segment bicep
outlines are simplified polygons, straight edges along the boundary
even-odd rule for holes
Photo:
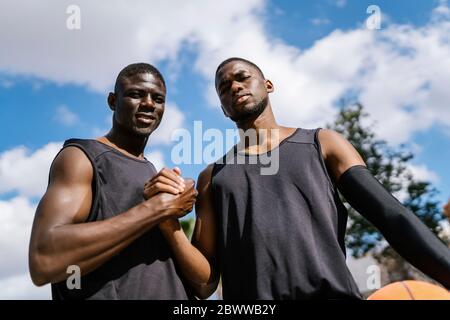
[[[195,208],[196,210],[196,222],[192,239],[192,243],[209,259],[213,259],[215,257],[216,235],[216,224],[213,206],[211,187],[211,178],[212,166],[210,166],[202,172],[199,177],[197,186],[198,194]]]
[[[341,175],[350,168],[357,165],[365,165],[364,161],[358,152],[349,141],[337,132],[330,130],[320,130],[318,138],[321,145],[323,157],[324,157],[327,168],[333,177],[334,181],[338,181]]]
[[[50,173],[50,181],[46,192],[40,202],[37,209],[33,229],[33,237],[37,240],[48,232],[52,228],[60,225],[80,223],[85,221],[89,214],[92,202],[92,191],[91,186],[93,174],[92,165],[86,156],[80,149],[73,147],[69,147],[60,152],[53,164]]]

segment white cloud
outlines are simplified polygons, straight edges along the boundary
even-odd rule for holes
[[[439,3],[439,5],[433,10],[434,16],[434,20],[447,19],[450,17],[450,9],[448,6],[448,1],[446,0],[440,0]]]
[[[154,151],[152,151],[147,153],[145,156],[150,162],[152,162],[155,167],[157,171],[161,170],[162,168],[166,166],[164,159],[164,156],[162,152],[158,150]]]
[[[56,110],[56,115],[55,113],[54,119],[58,122],[66,126],[72,126],[78,122],[78,116],[74,113],[65,105],[60,105]]]
[[[30,235],[32,223],[36,206],[32,204],[29,200],[23,197],[17,197],[7,201],[0,201],[0,249],[1,247],[0,255],[1,261],[8,261],[8,264],[2,264],[1,274],[3,277],[16,275],[27,271],[27,261],[28,243]]]
[[[19,195],[30,197],[43,195],[47,186],[49,170],[52,161],[62,146],[61,142],[52,142],[33,152],[22,146],[0,153],[0,193],[11,192],[18,192]]]
[[[408,179],[408,175],[411,174],[415,181],[428,182],[433,183],[431,184],[436,184],[440,182],[440,178],[438,174],[433,171],[423,164],[413,164],[409,163],[407,166],[406,171],[403,175],[399,176],[393,178],[393,181],[402,185],[402,189],[399,191],[394,193],[394,195],[400,202],[404,202],[409,196],[407,191],[408,183],[407,185]]]
[[[77,1],[81,14],[81,30],[69,30],[66,26],[67,15],[65,10],[73,1],[60,1],[56,4],[50,0],[45,0],[27,10],[22,9],[30,6],[26,1],[6,0],[1,3],[8,10],[0,10],[0,42],[9,44],[0,51],[0,69],[14,74],[21,73],[30,74],[61,83],[69,83],[86,84],[95,90],[103,92],[111,86],[118,71],[128,63],[139,61],[157,62],[167,58],[176,62],[177,55],[183,44],[196,42],[200,40],[203,29],[212,29],[220,32],[216,33],[216,42],[221,40],[220,35],[236,20],[245,19],[252,10],[263,6],[263,1],[259,0],[242,1],[232,0],[226,2],[204,1],[135,1],[131,4],[121,1],[95,2],[84,0]],[[45,46],[41,41],[45,34]],[[18,16],[22,22],[17,25]]]
[[[275,92],[271,98],[275,114],[280,123],[292,126],[314,127],[321,126],[333,119],[336,111],[332,104],[348,92],[354,92],[378,125],[376,129],[379,135],[391,143],[401,143],[410,140],[415,132],[425,131],[436,125],[446,128],[450,126],[450,108],[446,105],[450,98],[450,91],[446,89],[446,84],[450,82],[450,24],[448,20],[438,19],[434,13],[432,21],[421,27],[391,24],[387,28],[377,31],[368,30],[363,27],[347,31],[336,30],[318,41],[311,47],[303,51],[277,40],[272,40],[262,32],[264,28],[254,20],[248,28],[245,21],[236,24],[236,35],[231,39],[224,38],[223,45],[203,50],[195,66],[206,79],[211,79],[208,96],[211,105],[219,105],[212,83],[212,75],[218,62],[229,56],[242,56],[256,62],[275,85]]]
[[[36,205],[30,202],[27,198],[21,197],[16,197],[8,201],[0,201],[0,261],[8,263],[2,263],[2,267],[0,271],[0,299],[41,299],[50,298],[49,287],[38,288],[33,285],[28,272],[28,246]]]
[[[184,114],[180,110],[176,104],[172,103],[166,103],[164,114],[162,119],[160,125],[149,138],[149,145],[152,146],[160,144],[170,144],[172,132],[183,127],[184,119]]]
[[[394,143],[407,142],[415,132],[428,130],[432,125],[439,124],[444,128],[450,126],[450,108],[446,105],[450,98],[450,91],[445,87],[450,81],[450,22],[445,18],[448,8],[445,1],[440,2],[428,24],[420,27],[390,23],[386,28],[376,31],[367,30],[362,27],[346,31],[336,30],[303,51],[270,35],[261,17],[268,8],[265,0],[216,2],[208,1],[170,1],[160,2],[136,1],[131,5],[116,0],[105,3],[78,1],[82,16],[82,30],[69,31],[65,26],[67,1],[56,4],[48,0],[30,10],[23,10],[20,1],[6,1],[9,10],[0,11],[0,29],[10,31],[0,33],[0,42],[9,44],[0,54],[0,69],[14,73],[30,74],[62,83],[72,82],[86,85],[95,90],[103,92],[110,86],[118,70],[126,64],[139,60],[157,62],[166,59],[176,65],[182,48],[185,44],[198,52],[194,67],[209,83],[206,89],[208,100],[216,109],[219,104],[213,88],[214,71],[219,62],[230,56],[243,56],[259,64],[268,77],[274,81],[276,91],[272,96],[274,112],[281,124],[308,127],[322,126],[333,118],[336,111],[332,104],[350,90],[359,94],[359,98],[379,125],[377,129],[381,136]],[[153,141],[168,144],[166,132],[162,127]],[[21,17],[23,24],[15,28],[17,15]],[[42,34],[46,34],[46,46],[41,45]],[[345,5],[346,1],[336,1],[336,5]],[[145,12],[145,19],[135,19]],[[93,45],[101,39],[102,46]],[[193,19],[201,12],[201,18]]]
[[[440,179],[438,175],[427,167],[427,166],[422,164],[420,165],[414,165],[410,164],[409,166],[408,164],[408,169],[410,170],[414,177],[416,179],[420,181],[427,181],[433,183],[438,183]]]
[[[2,289],[0,293],[0,300],[47,300],[51,299],[51,289],[49,284],[43,287],[37,287],[33,285],[28,274],[21,275],[0,279],[0,285]]]
[[[448,239],[450,242],[450,224],[448,219],[447,219],[439,221],[439,225],[440,225],[442,229],[440,233],[439,232],[439,236],[443,238],[444,239]]]

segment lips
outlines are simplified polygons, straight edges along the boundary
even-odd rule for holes
[[[250,95],[251,94],[242,94],[235,96],[233,99],[233,103],[235,104],[239,104],[246,101]]]
[[[154,115],[150,114],[141,113],[137,113],[135,116],[138,121],[143,123],[145,124],[149,124],[153,122],[156,118]]]

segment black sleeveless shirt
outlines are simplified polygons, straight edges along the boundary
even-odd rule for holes
[[[340,200],[336,189],[330,179],[323,158],[317,136],[318,130],[297,129],[294,134],[282,141],[278,147],[265,155],[269,156],[278,153],[279,163],[277,174],[261,175],[261,168],[267,165],[267,160],[260,161],[261,156],[238,153],[234,147],[220,162],[215,162],[212,176],[212,191],[219,229],[218,246],[224,299],[335,299],[362,298],[346,264],[344,238],[348,213]]]
[[[81,277],[81,289],[67,289],[66,280],[52,285],[52,296],[54,300],[65,299],[188,299],[188,294],[174,263],[171,252],[165,240],[158,227],[154,227],[104,264],[90,273]],[[63,148],[73,146],[82,150],[91,162],[94,171],[92,184],[93,198],[91,209],[86,223],[108,219],[113,217],[127,210],[143,201],[143,190],[145,182],[156,174],[156,170],[150,162],[129,157],[109,146],[94,140],[70,139],[65,142]]]

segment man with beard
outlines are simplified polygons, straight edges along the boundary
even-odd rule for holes
[[[221,273],[224,299],[360,299],[361,295],[346,265],[344,239],[348,213],[339,198],[338,188],[350,204],[377,227],[393,247],[406,259],[429,276],[450,288],[450,251],[418,218],[399,203],[368,171],[361,157],[350,143],[339,134],[331,130],[292,128],[281,126],[275,120],[269,96],[274,90],[274,86],[254,63],[241,58],[229,58],[217,67],[215,84],[225,116],[231,119],[241,131],[241,142],[220,160],[206,168],[198,177],[197,219],[191,246],[173,219],[173,232],[167,231],[165,235],[181,268],[192,275],[187,277],[198,297],[207,298],[216,288],[219,274]],[[265,165],[260,159],[269,155],[277,154],[278,171],[262,175],[262,169]],[[256,132],[257,140],[247,141],[247,132]],[[258,135],[265,130],[269,135]]]
[[[108,103],[113,113],[113,126],[107,135],[93,139],[68,139],[53,162],[50,171],[48,188],[37,209],[29,247],[29,263],[32,280],[38,286],[51,283],[53,299],[188,299],[188,294],[161,231],[166,220],[180,217],[191,211],[197,194],[192,181],[186,182],[174,173],[172,178],[176,181],[176,195],[161,192],[158,185],[146,184],[144,197],[144,184],[151,178],[157,175],[154,166],[144,157],[143,153],[149,137],[159,125],[165,109],[166,86],[163,77],[155,67],[143,62],[126,66],[117,77],[114,93],[109,94]],[[76,270],[81,271],[80,285],[68,286],[65,280]],[[174,171],[164,169],[168,175]]]

